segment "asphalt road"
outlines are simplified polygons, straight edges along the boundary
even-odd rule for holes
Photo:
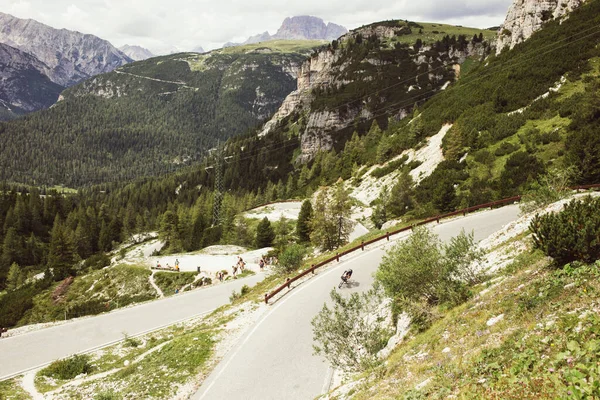
[[[244,284],[253,285],[265,278],[264,272],[250,277],[199,290],[188,292],[94,317],[85,318],[68,322],[64,324],[12,337],[0,338],[0,381],[28,370],[74,354],[84,352],[105,346],[123,339],[124,333],[133,336],[182,321],[198,315],[207,313],[229,302],[229,297],[234,290],[239,291]]]
[[[354,270],[353,279],[355,283],[354,287],[340,289],[347,294],[369,290],[373,281],[372,275],[380,263],[386,250],[379,248],[353,256],[296,288],[273,305],[271,310],[249,330],[219,364],[192,398],[205,400],[240,399],[249,400],[312,399],[329,389],[332,372],[327,362],[321,357],[313,355],[313,346],[311,321],[329,298],[329,293],[340,281],[340,275],[347,267]],[[468,232],[474,231],[476,241],[492,234],[508,223],[517,219],[519,211],[516,205],[478,213],[430,227],[445,241],[458,234],[463,229]]]

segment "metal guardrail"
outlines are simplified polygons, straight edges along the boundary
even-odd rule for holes
[[[413,229],[418,226],[420,226],[434,222],[438,222],[442,219],[462,214],[462,215],[485,208],[492,208],[515,202],[521,200],[521,195],[509,198],[474,206],[449,213],[436,216],[419,222],[414,224],[391,232],[387,232],[383,235],[365,242],[361,242],[361,244],[344,251],[316,264],[311,265],[309,269],[292,278],[288,278],[285,283],[280,286],[270,293],[265,294],[265,303],[268,304],[268,300],[272,298],[286,288],[290,288],[291,284],[309,274],[314,274],[316,269],[333,261],[339,261],[339,258],[358,250],[364,251],[365,246],[384,240],[389,241],[391,236]]]
[[[418,226],[425,225],[434,222],[438,223],[442,219],[460,215],[464,216],[468,213],[486,208],[493,208],[520,201],[522,197],[521,195],[474,206],[430,218],[392,232],[386,232],[386,234],[368,241],[344,251],[316,264],[312,264],[310,268],[296,276],[292,278],[288,278],[285,283],[280,286],[270,293],[265,294],[265,303],[286,288],[290,288],[291,284],[309,274],[314,274],[316,269],[329,263],[335,261],[339,262],[339,258],[358,250],[364,251],[364,247],[385,239],[389,241],[391,236],[413,229]],[[570,189],[577,191],[581,190],[600,189],[600,184],[594,184],[592,185],[583,185],[570,187]]]

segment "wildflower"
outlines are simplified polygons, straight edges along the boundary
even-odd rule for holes
[[[555,371],[555,369],[551,367],[547,370],[549,370],[549,372],[554,373]]]

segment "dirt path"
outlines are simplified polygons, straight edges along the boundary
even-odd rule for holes
[[[164,294],[160,288],[159,288],[154,279],[154,276],[156,272],[156,270],[152,270],[152,272],[149,278],[149,282],[150,284],[156,291],[159,296],[159,298],[164,298]]]
[[[35,370],[29,372],[24,375],[21,384],[22,388],[30,395],[33,400],[44,400],[44,396],[39,392],[35,386],[34,381],[36,375],[39,370]]]

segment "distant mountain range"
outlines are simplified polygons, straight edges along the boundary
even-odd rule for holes
[[[297,16],[286,18],[279,29],[274,35],[270,35],[268,31],[252,36],[242,43],[236,43],[228,42],[222,47],[230,47],[240,45],[258,43],[273,40],[325,40],[329,41],[334,40],[347,33],[348,29],[342,26],[330,22],[327,24],[320,18],[312,16]]]
[[[127,44],[118,49],[130,58],[135,61],[140,61],[155,57],[155,55],[149,50],[140,46],[135,45],[131,46]]]
[[[61,29],[56,29],[30,19],[21,19],[0,12],[0,43],[3,44],[0,57],[0,82],[4,82],[0,88],[0,120],[48,107],[54,103],[63,89],[96,75],[109,72],[133,60],[107,41],[92,35]]]

